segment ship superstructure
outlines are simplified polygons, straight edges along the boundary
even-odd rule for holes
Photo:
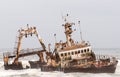
[[[65,19],[65,24],[61,25],[64,27],[65,32],[64,32],[66,37],[66,41],[64,42],[61,41],[57,43],[55,43],[55,47],[54,52],[56,54],[53,54],[54,58],[50,59],[50,60],[49,64],[42,66],[41,69],[43,71],[64,71],[65,73],[70,72],[76,72],[93,73],[111,73],[115,72],[116,66],[118,62],[115,57],[107,57],[96,59],[96,56],[91,47],[90,43],[83,40],[82,37],[82,32],[80,31],[81,36],[79,37],[81,37],[81,41],[79,42],[75,42],[72,38],[72,34],[74,31],[72,30],[72,26],[76,24],[72,23],[71,23],[66,20],[66,17]],[[80,20],[79,22],[79,27],[80,25]],[[67,15],[68,17],[68,14]]]
[[[67,23],[63,24],[63,26],[65,30],[65,32],[64,32],[66,36],[66,39],[67,41],[63,43],[62,42],[58,43],[55,44],[56,52],[56,54],[57,52],[59,56],[61,61],[61,65],[62,67],[66,66],[68,66],[66,65],[70,63],[66,63],[64,62],[68,62],[74,59],[82,59],[87,58],[85,59],[95,60],[95,56],[93,52],[92,51],[90,44],[87,42],[83,41],[75,43],[76,42],[72,39],[71,35],[72,37],[72,31],[73,33],[72,26],[75,24],[73,23],[65,22]]]

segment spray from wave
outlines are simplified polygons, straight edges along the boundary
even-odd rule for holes
[[[120,76],[120,60],[118,60],[117,68],[116,69],[115,74],[119,74]]]

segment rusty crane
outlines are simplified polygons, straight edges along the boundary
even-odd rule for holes
[[[22,68],[22,63],[17,60],[21,57],[23,57],[37,54],[39,57],[39,61],[33,62],[28,61],[31,63],[31,67],[41,66],[40,65],[41,63],[45,63],[44,57],[43,53],[46,52],[44,53],[48,53],[46,49],[46,48],[45,44],[44,44],[42,39],[40,35],[39,36],[36,28],[37,27],[29,27],[27,24],[27,29],[19,29],[18,32],[19,32],[18,36],[17,45],[14,52],[16,53],[12,54],[8,53],[8,52],[3,54],[4,58],[3,56],[5,69],[10,69],[8,68],[13,69],[20,69],[18,68],[22,69],[23,67]],[[34,34],[35,36],[36,34],[37,40],[38,38],[40,45],[41,43],[42,49],[31,49],[22,51],[21,48],[21,42],[23,38],[24,37],[28,38],[26,37],[31,36]],[[13,60],[12,64],[9,64],[9,60],[10,58],[14,58],[14,62]],[[31,52],[26,52],[26,51],[30,51]]]

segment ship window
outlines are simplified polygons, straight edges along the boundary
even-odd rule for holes
[[[72,52],[72,55],[74,55],[74,52]]]
[[[75,51],[75,54],[77,54],[77,51]]]
[[[70,55],[70,52],[68,52],[68,55]]]
[[[84,52],[86,52],[86,49],[84,49]]]
[[[78,50],[78,53],[80,53],[80,50]]]
[[[61,57],[63,57],[63,54],[61,54]]]
[[[81,53],[83,53],[83,50],[81,50]]]
[[[89,52],[89,48],[88,47],[87,52]]]
[[[67,56],[67,53],[65,53],[65,56]]]

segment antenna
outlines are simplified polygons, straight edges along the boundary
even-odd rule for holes
[[[62,18],[66,24],[68,18],[66,17],[69,17],[69,14],[66,14],[64,17],[61,13],[62,17]]]
[[[50,49],[51,44],[49,42],[48,47],[48,51],[51,52],[51,47]]]
[[[27,24],[27,28],[29,28],[29,24]]]
[[[69,14],[67,13],[64,21],[67,22],[69,22],[67,20],[69,16]]]
[[[82,32],[80,24],[80,21],[78,21],[79,26],[80,34],[81,41],[83,41],[82,36]]]
[[[55,42],[56,43],[57,43],[56,34],[54,34]]]

